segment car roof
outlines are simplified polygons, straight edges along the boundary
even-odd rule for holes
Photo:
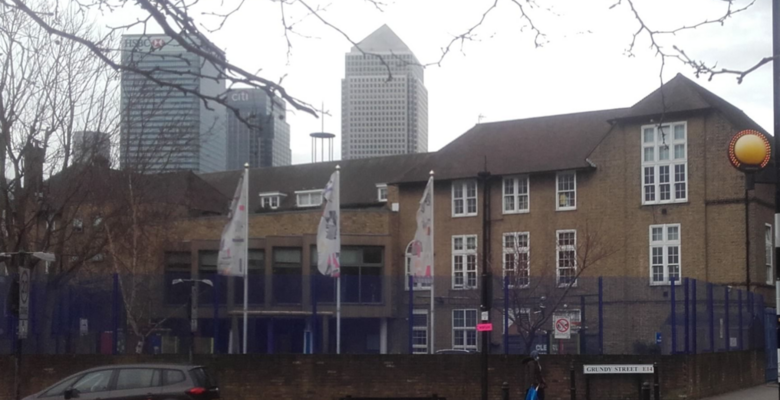
[[[111,364],[95,367],[85,370],[78,372],[82,373],[100,370],[109,369],[132,368],[153,368],[184,369],[189,370],[203,367],[199,365],[160,363],[146,363],[144,364]]]

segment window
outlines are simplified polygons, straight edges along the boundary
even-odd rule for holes
[[[308,191],[300,191],[296,192],[297,206],[300,207],[315,207],[321,205],[323,200],[323,190],[310,190]]]
[[[165,274],[164,272],[165,298],[166,304],[175,305],[187,304],[191,295],[189,286],[180,284],[174,286],[171,282],[175,279],[191,279],[191,256],[189,252],[169,252],[165,254]]]
[[[385,184],[377,184],[376,187],[377,187],[377,191],[378,201],[381,202],[387,202],[387,185]]]
[[[557,267],[556,274],[558,285],[562,287],[576,285],[577,266],[576,230],[560,230],[555,232],[557,236],[556,253],[556,263]]]
[[[770,285],[774,284],[773,273],[773,250],[774,252],[772,225],[766,223],[765,228],[765,253],[766,275],[766,283]]]
[[[198,279],[209,279],[216,287],[219,304],[226,304],[227,300],[228,284],[228,279],[218,275],[218,251],[214,250],[198,251]],[[204,284],[198,283],[197,291],[199,304],[214,304],[214,287]],[[188,286],[180,284],[177,286]],[[238,286],[244,286],[239,284]]]
[[[412,334],[413,354],[426,354],[429,352],[428,347],[428,310],[424,309],[415,309],[413,312],[413,329]]]
[[[77,232],[79,233],[83,232],[83,220],[79,218],[74,218],[72,222],[72,228],[73,232]]]
[[[277,196],[264,196],[266,197],[261,197],[261,204],[263,208],[272,209],[277,209],[279,205],[279,197]]]
[[[572,171],[568,171],[566,172],[560,172],[556,174],[556,195],[557,201],[556,206],[556,210],[572,210],[576,209],[576,172]]]
[[[110,379],[114,370],[102,370],[100,371],[90,372],[85,375],[72,386],[72,389],[76,389],[80,394],[108,391]]]
[[[156,369],[150,369],[135,368],[131,369],[120,369],[116,383],[115,390],[135,389],[155,387],[160,385],[160,370]]]
[[[248,293],[248,304],[263,304],[265,295],[265,263],[264,250],[258,249],[249,249],[248,254],[248,285],[251,289]],[[242,282],[239,281],[234,287],[234,302],[237,304],[243,304],[244,286]],[[220,277],[220,283],[227,280]],[[222,289],[222,285],[220,285],[220,292]]]
[[[671,224],[667,225],[650,225],[650,265],[651,285],[662,285],[669,284],[671,279],[679,281],[681,276],[680,253],[681,242],[680,238],[681,234],[679,224]]]
[[[457,309],[453,310],[452,327],[453,349],[476,350],[477,348],[477,333],[476,329],[477,321],[477,309]]]
[[[301,248],[274,248],[273,253],[273,298],[276,303],[281,304],[296,304],[301,302],[302,294],[302,271]]]
[[[178,370],[165,370],[163,375],[164,381],[163,385],[171,385],[176,383],[183,382],[185,379],[184,373]]]
[[[477,183],[473,179],[468,181],[457,181],[452,183],[452,214],[454,217],[465,216],[477,216]]]
[[[71,377],[64,380],[60,382],[44,393],[42,397],[62,396],[65,390],[69,388],[80,376],[74,376],[76,377]]]
[[[503,181],[503,212],[506,214],[528,212],[530,207],[529,198],[529,180],[527,176],[522,176],[520,177],[515,177],[505,178]]]
[[[651,125],[642,127],[642,173],[643,191],[642,204],[652,204],[682,202],[687,201],[687,124],[683,122],[661,125],[660,127]]]
[[[413,242],[410,242],[406,248],[405,261],[405,269],[404,282],[405,290],[409,290],[409,278],[408,278],[411,273],[412,253],[412,248]],[[415,279],[413,285],[414,291],[421,290],[430,290],[432,284],[432,280],[428,280],[420,279],[422,280]]]
[[[351,246],[342,248],[339,258],[341,269],[341,300],[345,303],[368,304],[375,304],[383,302],[383,284],[384,248],[379,246]],[[317,256],[316,247],[312,247],[312,260],[311,271],[316,277],[317,297],[319,301],[334,302],[336,291],[335,279],[323,276],[317,271]]]
[[[452,285],[453,289],[468,289],[477,288],[477,235],[461,235],[452,237],[453,277]]]
[[[529,232],[515,232],[513,233],[505,233],[503,236],[503,268],[504,276],[507,277],[509,287],[528,287],[530,283],[529,244]]]

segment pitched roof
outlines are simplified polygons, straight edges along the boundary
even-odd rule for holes
[[[488,123],[478,124],[430,157],[427,161],[412,169],[399,180],[404,182],[421,181],[426,180],[430,170],[434,169],[436,179],[453,179],[474,177],[485,168],[485,157],[487,157],[487,170],[496,175],[539,172],[569,169],[590,168],[587,157],[609,131],[611,126],[609,120],[619,117],[627,109],[615,109]]]
[[[750,118],[740,109],[681,74],[677,74],[674,78],[667,82],[631,107],[621,118],[629,119],[656,116],[665,113],[685,112],[714,109],[720,112],[739,129],[753,129],[768,135],[768,132]]]
[[[384,24],[357,44],[364,52],[380,53],[411,53],[410,49],[387,24]],[[351,50],[353,52],[360,52],[354,45]]]
[[[342,206],[378,204],[376,184],[396,182],[400,176],[429,157],[430,153],[412,154],[318,163],[254,169],[250,170],[249,188],[250,198],[249,207],[253,212],[261,211],[259,193],[280,192],[286,195],[282,200],[279,209],[296,209],[296,191],[317,190],[324,188],[336,166],[340,165],[341,199]],[[213,186],[224,195],[230,197],[234,195],[241,170],[201,174],[203,180]]]

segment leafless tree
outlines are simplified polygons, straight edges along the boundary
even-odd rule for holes
[[[506,313],[510,322],[517,330],[525,346],[525,354],[529,354],[537,337],[552,329],[553,315],[567,311],[569,307],[564,307],[583,283],[580,278],[584,275],[591,276],[601,263],[618,250],[606,242],[601,232],[585,223],[581,229],[576,230],[576,237],[559,237],[556,247],[556,266],[543,262],[529,264],[528,253],[517,236],[505,236],[505,250],[503,256],[507,302],[497,302],[496,309]]]
[[[209,40],[208,35],[222,29],[232,16],[242,11],[246,5],[246,0],[210,2],[206,8],[197,1],[153,0],[74,0],[52,8],[43,7],[34,0],[0,0],[5,7],[21,11],[51,35],[81,45],[116,70],[138,74],[161,86],[197,95],[206,105],[222,104],[239,116],[239,111],[228,104],[224,96],[199,93],[180,84],[155,78],[154,70],[136,65],[119,63],[112,55],[115,51],[107,39],[110,35],[132,29],[145,32],[159,30],[189,52],[197,55],[220,71],[216,78],[225,80],[229,87],[240,85],[262,89],[271,94],[277,94],[296,109],[315,115],[321,110],[287,92],[280,81],[275,82],[255,72],[248,71],[226,60],[222,52]],[[639,38],[648,39],[650,50],[661,59],[661,79],[666,60],[674,60],[692,68],[696,75],[704,75],[710,78],[720,75],[735,75],[739,83],[752,72],[774,60],[778,55],[769,54],[746,69],[728,68],[689,56],[689,52],[675,45],[667,45],[665,39],[708,25],[723,25],[731,18],[750,9],[756,0],[728,0],[719,2],[724,9],[718,14],[711,16],[694,16],[691,23],[671,29],[655,27],[637,5],[638,0],[618,0],[613,3],[593,5],[610,9],[629,9],[637,24],[636,32],[626,39],[628,56],[634,55]],[[490,25],[490,16],[505,4],[514,8],[518,23],[525,32],[529,32],[535,46],[540,47],[548,43],[549,32],[556,28],[543,24],[545,14],[555,15],[554,2],[547,0],[493,0],[487,4],[483,12],[472,16],[473,20],[441,46],[440,56],[434,60],[422,63],[423,66],[441,66],[448,55],[470,42],[481,39],[480,32]],[[279,7],[281,26],[288,49],[288,57],[293,45],[293,36],[308,37],[296,29],[304,18],[313,20],[325,30],[334,31],[368,57],[378,58],[387,68],[388,78],[392,78],[388,61],[393,55],[373,53],[365,49],[344,30],[332,21],[327,5],[314,0],[273,0]],[[140,6],[144,13],[143,17],[120,26],[107,27],[105,37],[96,38],[69,31],[53,23],[49,15],[56,15],[64,9],[75,10],[84,14],[118,12]],[[362,0],[377,12],[382,12],[389,4],[379,0]],[[305,15],[302,19],[294,19],[291,15],[294,11]]]

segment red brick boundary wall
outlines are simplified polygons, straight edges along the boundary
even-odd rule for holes
[[[216,371],[224,400],[258,400],[262,399],[295,400],[328,400],[348,396],[425,396],[435,393],[450,400],[478,399],[480,395],[479,355],[383,355],[315,355],[220,355],[216,356],[196,356],[196,363],[205,365]],[[577,399],[585,399],[586,379],[582,372],[584,364],[659,364],[662,399],[697,399],[764,383],[765,353],[756,351],[692,355],[656,356],[548,356],[541,359],[548,385],[547,398],[553,400],[570,400],[570,368],[574,365]],[[171,356],[31,355],[24,355],[22,396],[36,392],[70,374],[99,365],[129,363],[186,362],[186,357]],[[490,398],[499,400],[501,383],[506,382],[510,385],[510,399],[522,399],[531,377],[531,371],[521,363],[522,356],[493,355],[490,360]],[[600,400],[637,399],[642,381],[652,381],[652,375],[603,375],[590,377],[590,398]],[[14,360],[12,356],[0,356],[0,400],[13,400]]]

